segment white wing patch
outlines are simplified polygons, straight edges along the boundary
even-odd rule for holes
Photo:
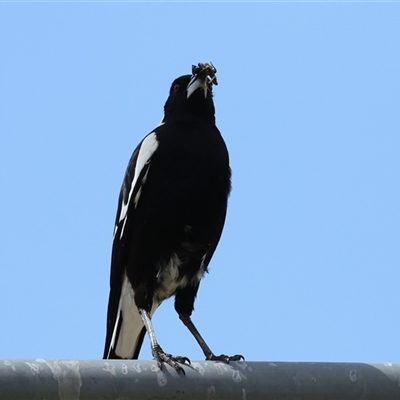
[[[159,144],[157,138],[156,133],[152,132],[142,142],[136,162],[134,177],[130,189],[127,201],[125,204],[124,200],[121,205],[121,209],[118,222],[119,223],[124,220],[122,228],[120,237],[122,237],[124,230],[126,220],[126,216],[134,189],[138,183],[137,181],[140,174],[145,165],[149,162],[152,156],[158,147]],[[142,189],[140,187],[134,199],[134,203],[136,208]],[[148,170],[144,177],[143,176],[142,184],[146,182]],[[117,230],[116,226],[114,233],[115,234]]]
[[[142,188],[145,183],[146,182],[149,169],[148,168],[145,174],[142,179],[142,184],[139,189],[134,199],[135,208],[136,208],[140,197],[142,192]]]

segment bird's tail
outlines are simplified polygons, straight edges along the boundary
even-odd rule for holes
[[[134,300],[134,291],[127,277],[125,275],[122,285],[119,299],[117,312],[109,313],[116,318],[108,320],[107,335],[103,358],[106,359],[137,359],[141,348],[146,330]]]

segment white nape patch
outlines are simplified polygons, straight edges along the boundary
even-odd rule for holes
[[[126,217],[126,215],[129,205],[133,191],[137,183],[137,180],[142,169],[147,164],[158,147],[158,142],[157,137],[155,132],[152,132],[144,139],[141,145],[137,159],[135,167],[135,171],[133,181],[132,181],[127,203],[122,202],[121,210],[119,218],[119,222]]]
[[[115,353],[122,358],[131,358],[137,345],[137,341],[140,333],[144,325],[140,316],[134,300],[134,291],[125,272],[121,289],[121,293],[118,311],[118,317],[115,325],[111,342],[111,347],[115,348]],[[122,322],[118,337],[117,339],[116,336],[120,312],[122,315]]]

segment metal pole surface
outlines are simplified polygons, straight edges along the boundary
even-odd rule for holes
[[[261,399],[292,400],[322,399],[327,400],[365,399],[376,400],[400,400],[400,364],[333,363],[317,362],[233,362],[228,365],[219,362],[195,361],[189,366],[184,366],[185,375],[177,373],[166,365],[160,370],[156,362],[141,360],[69,360],[47,359],[0,359],[0,400],[7,400],[90,400],[94,399],[111,400],[173,399],[238,400],[257,400]]]

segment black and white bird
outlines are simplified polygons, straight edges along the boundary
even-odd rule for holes
[[[133,153],[129,162],[120,193],[113,240],[106,340],[104,354],[104,359],[137,359],[146,330],[149,336],[152,353],[160,366],[163,361],[178,371],[184,371],[179,364],[189,362],[188,358],[165,353],[157,342],[151,320],[153,314],[163,300],[175,295],[175,308],[180,318],[196,339],[208,360],[218,360],[226,362],[240,360],[242,356],[215,356],[205,342],[191,320],[191,316],[200,281],[207,269],[223,230],[231,184],[231,175],[228,152],[224,141],[215,124],[215,112],[211,87],[216,84],[215,69],[210,63],[193,66],[192,75],[184,75],[174,80],[164,107],[164,116],[161,123],[141,141]]]

